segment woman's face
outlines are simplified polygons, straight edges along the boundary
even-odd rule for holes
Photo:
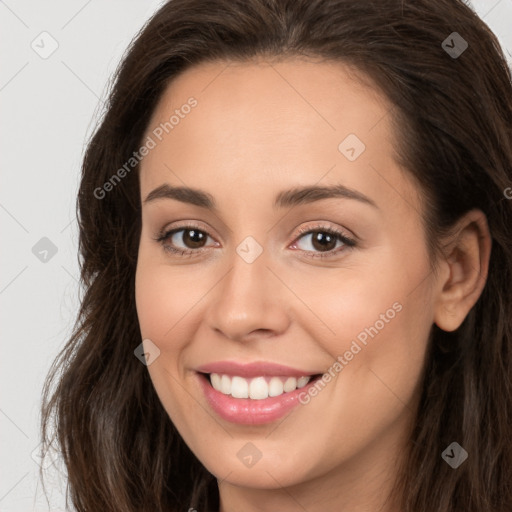
[[[150,357],[148,370],[160,400],[188,446],[223,485],[270,489],[347,476],[355,482],[363,474],[367,485],[387,468],[394,468],[413,418],[430,329],[434,320],[434,299],[437,285],[430,270],[422,222],[419,190],[392,158],[391,106],[377,90],[362,86],[343,65],[289,60],[278,63],[208,63],[189,69],[172,82],[155,111],[145,136],[148,152],[141,164],[142,227],[136,278],[136,303],[144,346]]]

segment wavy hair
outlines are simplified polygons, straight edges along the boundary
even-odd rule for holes
[[[442,254],[441,237],[466,212],[476,207],[486,214],[492,239],[489,274],[480,298],[456,332],[445,332],[433,325],[428,348],[420,405],[404,462],[399,469],[394,492],[400,499],[403,512],[511,512],[512,504],[512,199],[512,130],[512,76],[496,36],[463,0],[171,0],[161,7],[134,38],[113,77],[104,113],[88,143],[82,166],[77,210],[82,298],[73,333],[52,364],[43,388],[41,426],[44,452],[56,443],[67,471],[66,497],[78,512],[172,512],[193,507],[200,511],[218,511],[219,502],[217,481],[187,448],[159,400],[146,369],[133,354],[141,339],[135,304],[134,282],[141,225],[138,165],[100,199],[97,192],[139,147],[156,104],[169,83],[187,68],[206,61],[247,61],[256,57],[284,59],[301,55],[353,66],[388,98],[393,106],[389,114],[395,134],[396,159],[417,181],[426,203],[424,223],[430,254]],[[456,471],[442,460],[441,452],[456,439],[470,455]],[[456,31],[469,45],[457,59],[447,53],[441,44]]]

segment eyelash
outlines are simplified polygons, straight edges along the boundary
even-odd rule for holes
[[[330,258],[342,251],[351,249],[357,245],[356,241],[348,237],[343,233],[335,228],[320,225],[312,228],[300,228],[298,235],[294,240],[293,245],[306,234],[324,233],[335,237],[344,244],[342,247],[323,252],[315,252],[298,249],[310,258]],[[200,254],[206,250],[205,248],[191,249],[183,249],[170,246],[164,243],[175,234],[181,231],[192,230],[198,231],[210,237],[210,236],[205,230],[194,224],[186,224],[167,231],[161,231],[154,239],[162,245],[164,250],[178,256],[189,257]]]

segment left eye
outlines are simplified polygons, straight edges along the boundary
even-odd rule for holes
[[[321,229],[317,229],[308,231],[301,235],[293,245],[300,249],[309,252],[331,252],[340,247],[347,246],[353,246],[354,242],[340,233],[331,230]]]

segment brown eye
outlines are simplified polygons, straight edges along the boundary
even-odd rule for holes
[[[181,239],[184,245],[188,248],[194,249],[203,247],[206,241],[207,236],[204,232],[194,229],[184,229],[177,232],[182,231]]]
[[[165,250],[175,254],[186,255],[184,254],[190,255],[201,252],[202,248],[206,248],[206,244],[209,238],[211,239],[207,232],[194,226],[183,226],[185,227],[176,228],[160,234],[156,239],[160,243],[161,243]]]
[[[343,240],[339,234],[329,231],[316,229],[318,230],[311,230],[301,235],[295,244],[300,249],[306,251],[328,252],[333,250],[340,246],[338,244],[339,241],[342,246],[346,240]]]
[[[332,234],[320,231],[316,231],[311,233],[312,237],[311,241],[314,248],[319,251],[328,251],[333,249],[336,247],[337,237],[332,235]]]
[[[356,241],[348,237],[343,233],[332,228],[318,227],[311,229],[300,229],[300,235],[296,239],[292,247],[299,249],[309,257],[328,257],[335,256],[342,251],[352,248],[356,246]]]

